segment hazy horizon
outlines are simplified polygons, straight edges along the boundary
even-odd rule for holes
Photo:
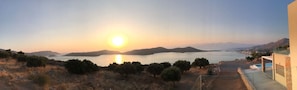
[[[48,1],[38,0],[14,1],[8,0],[6,1],[0,1],[0,48],[6,49],[21,50],[27,52],[41,51],[48,50],[65,53],[65,52],[106,50],[125,51],[142,48],[163,47],[169,48],[189,46],[196,47],[195,45],[200,45],[214,43],[225,43],[229,42],[243,44],[250,44],[255,45],[273,42],[282,38],[288,38],[287,5],[293,0],[247,0],[243,1],[237,0],[169,0],[146,0],[142,1],[138,0],[104,0],[52,0]],[[122,40],[112,41],[116,36],[120,36]],[[120,42],[121,45],[114,45]]]

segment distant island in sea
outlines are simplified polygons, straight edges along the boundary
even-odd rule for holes
[[[66,54],[65,56],[96,56],[105,55],[116,54],[133,55],[149,55],[157,53],[172,52],[182,53],[187,52],[205,52],[205,50],[202,50],[191,47],[179,48],[168,49],[163,47],[154,47],[156,48],[140,49],[134,50],[126,52],[120,53],[122,52],[117,51],[103,50],[99,51],[85,52],[75,52]]]

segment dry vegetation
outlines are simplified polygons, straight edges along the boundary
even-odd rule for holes
[[[160,77],[155,78],[151,75],[145,72],[138,74],[133,75],[129,75],[128,78],[122,77],[120,74],[105,70],[99,70],[98,72],[85,75],[77,75],[68,73],[66,69],[62,66],[56,65],[48,65],[45,67],[36,67],[32,68],[26,67],[26,65],[13,59],[0,59],[0,89],[3,90],[43,90],[41,89],[48,90],[165,90],[180,89],[182,90],[186,88],[191,88],[197,77],[200,73],[204,73],[207,71],[195,68],[191,68],[189,71],[184,73],[180,82],[177,83],[177,86],[172,86],[172,83],[163,81]]]

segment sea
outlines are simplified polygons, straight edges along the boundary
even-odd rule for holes
[[[140,64],[146,64],[155,63],[168,62],[172,64],[176,61],[179,60],[186,60],[191,62],[192,63],[195,59],[196,58],[203,58],[201,57],[208,59],[210,63],[218,63],[221,61],[232,61],[238,59],[244,59],[247,55],[234,51],[214,51],[210,52],[196,52],[176,53],[174,52],[158,53],[150,55],[124,55],[118,54],[110,55],[90,56],[67,56],[61,55],[52,57],[48,57],[48,58],[62,61],[66,61],[72,59],[77,59],[82,60],[86,59],[91,61],[99,66],[107,66],[110,64],[115,63],[113,62],[120,64],[124,62],[129,62],[138,61],[142,63]]]

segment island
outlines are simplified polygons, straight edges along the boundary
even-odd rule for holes
[[[148,55],[157,53],[172,52],[184,53],[185,52],[203,52],[204,50],[197,49],[192,47],[179,48],[167,49],[163,47],[155,47],[157,48],[142,49],[134,50],[123,53],[123,54],[130,55]]]
[[[85,52],[76,52],[67,54],[64,56],[93,56],[108,55],[115,54],[132,55],[149,55],[157,53],[172,52],[184,53],[185,52],[204,52],[204,50],[197,49],[192,47],[178,48],[169,49],[162,47],[154,47],[156,48],[141,49],[133,50],[126,52],[122,53],[118,51],[103,50],[101,51]]]
[[[117,54],[121,54],[121,52],[116,51],[104,50],[100,50],[102,51],[98,51],[86,52],[75,52],[64,55],[67,56],[97,56],[104,55]]]

